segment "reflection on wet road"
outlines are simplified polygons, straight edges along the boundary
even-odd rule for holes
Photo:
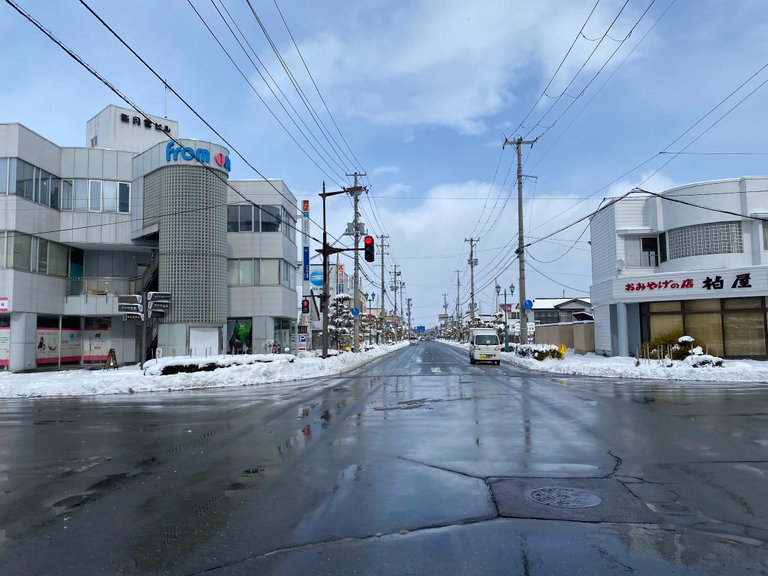
[[[768,573],[768,503],[763,495],[768,466],[768,393],[764,387],[620,381],[533,374],[505,365],[469,365],[466,351],[433,341],[404,348],[350,374],[325,380],[228,390],[91,399],[3,401],[0,426],[0,573],[6,574],[424,574],[573,573],[574,561],[585,574],[626,574]]]

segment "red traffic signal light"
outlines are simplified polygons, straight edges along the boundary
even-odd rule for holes
[[[301,306],[301,310],[303,314],[307,314],[310,312],[310,308],[309,299],[305,298],[302,301]]]
[[[365,261],[370,262],[374,261],[375,248],[373,236],[367,235],[364,238],[364,251]]]

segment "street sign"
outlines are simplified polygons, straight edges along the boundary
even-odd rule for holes
[[[148,312],[148,317],[150,318],[155,317],[159,317],[161,318],[165,316],[165,310],[159,309],[154,309],[150,308]]]
[[[426,329],[425,326],[421,325],[417,325],[419,326],[416,326],[416,331],[419,332],[425,332]]]
[[[118,295],[118,304],[137,304],[142,302],[142,296],[138,294],[132,294],[130,295]]]
[[[533,306],[533,302],[530,300],[526,299],[524,302],[524,308],[527,310],[531,310]]]
[[[170,306],[170,302],[163,300],[150,300],[148,303],[149,308],[152,310],[167,310]]]
[[[355,307],[356,308],[352,308],[351,312],[354,318],[360,314],[360,310],[359,309]]]
[[[133,303],[118,303],[118,312],[131,312],[140,313],[144,310],[142,304],[139,304],[134,301]]]
[[[138,313],[130,312],[125,314],[124,315],[124,319],[127,320],[138,320],[143,321],[144,317],[142,313]]]
[[[156,300],[169,301],[173,298],[170,292],[158,292],[152,291],[147,293],[147,300],[150,301]]]
[[[310,278],[310,283],[315,286],[323,286],[324,283],[322,270],[311,271]]]

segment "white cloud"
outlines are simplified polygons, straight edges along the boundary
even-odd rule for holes
[[[562,3],[551,0],[532,3],[498,0],[475,3],[458,0],[399,2],[385,0],[369,7],[360,7],[331,30],[326,30],[302,42],[300,48],[322,89],[336,103],[335,108],[377,124],[401,126],[443,126],[469,135],[486,131],[485,120],[514,103],[513,89],[532,73],[527,69],[532,66],[534,78],[547,79],[557,66],[592,5],[592,1]],[[564,79],[575,73],[591,45],[580,43],[561,71]],[[618,10],[612,5],[595,13],[592,20],[595,29],[605,29]],[[595,57],[585,70],[596,70],[603,62]],[[290,62],[299,62],[295,52],[289,55]]]
[[[401,170],[396,166],[379,166],[374,168],[370,173],[375,176],[381,175],[392,174],[398,174]]]

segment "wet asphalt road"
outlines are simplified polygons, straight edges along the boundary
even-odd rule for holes
[[[318,393],[316,381],[220,390],[74,399],[0,400],[0,575],[260,574],[469,574],[768,574],[768,386],[607,380],[534,374],[507,366],[469,365],[466,351],[434,341],[399,350],[354,372],[326,380]]]

